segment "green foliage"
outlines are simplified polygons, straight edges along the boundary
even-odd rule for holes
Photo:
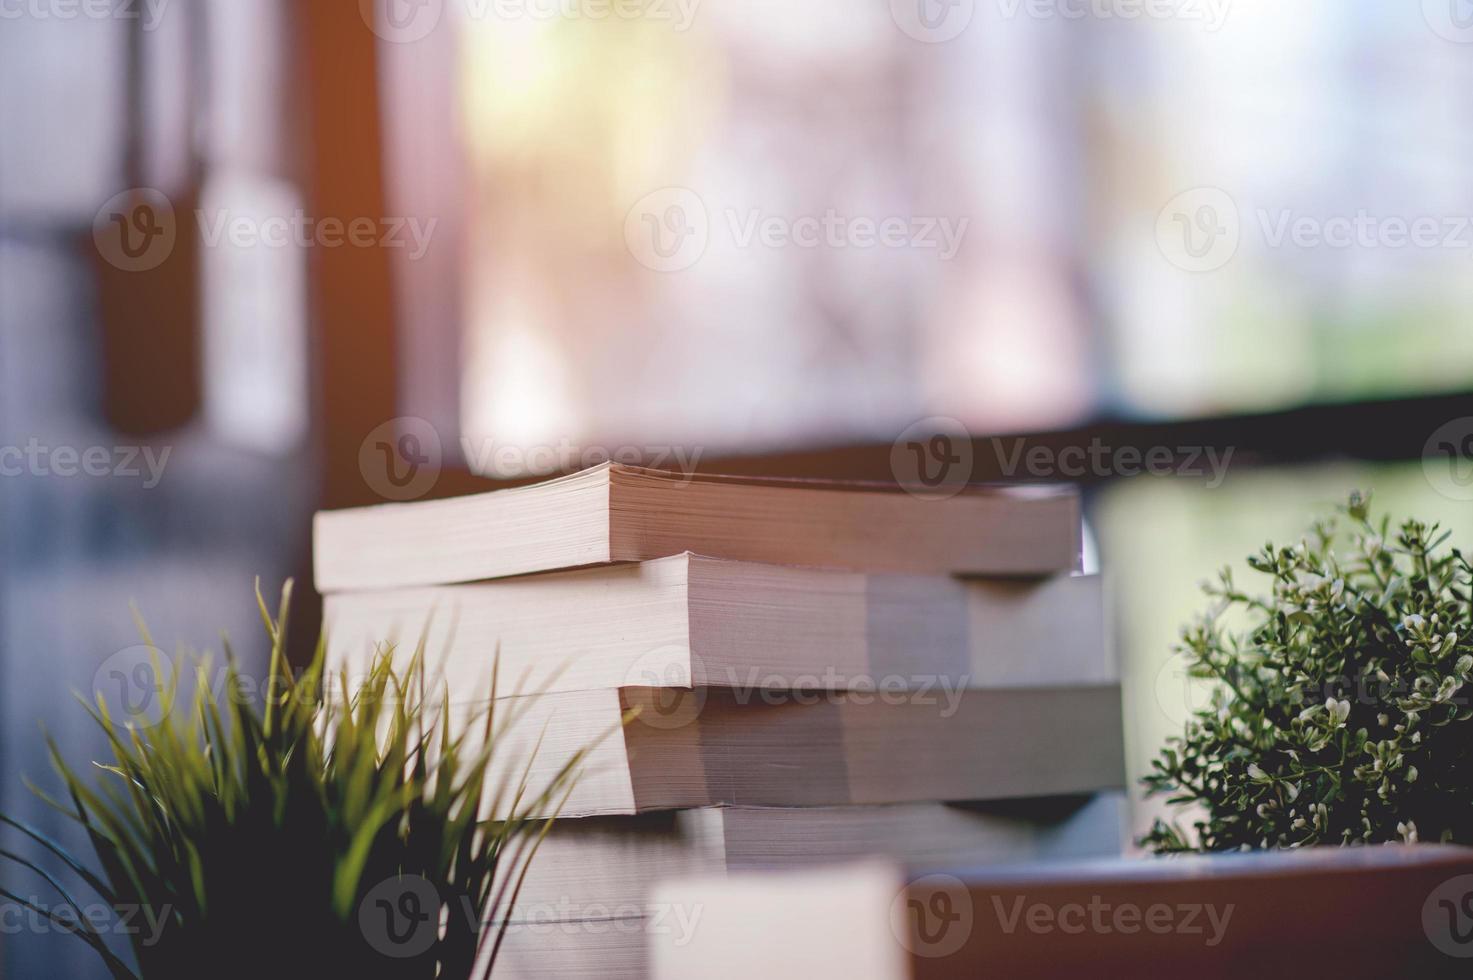
[[[1150,795],[1169,792],[1171,804],[1193,804],[1201,815],[1191,832],[1159,820],[1141,843],[1159,852],[1269,848],[1426,840],[1473,844],[1473,710],[1464,691],[1473,665],[1473,568],[1458,549],[1446,547],[1450,532],[1409,519],[1392,538],[1388,519],[1371,523],[1368,498],[1353,495],[1341,518],[1318,522],[1311,536],[1290,549],[1267,546],[1247,564],[1271,583],[1268,596],[1253,595],[1236,585],[1230,568],[1205,589],[1215,605],[1185,631],[1176,652],[1188,660],[1191,676],[1215,681],[1209,705],[1194,713],[1182,736],[1170,739],[1144,780]]]
[[[85,778],[50,747],[69,802],[49,801],[86,829],[102,871],[98,875],[32,829],[0,815],[62,861],[124,919],[162,923],[156,938],[143,929],[130,939],[138,977],[148,980],[221,976],[264,978],[326,977],[467,978],[493,958],[502,933],[481,927],[490,909],[505,916],[542,835],[571,787],[585,754],[570,759],[545,790],[529,795],[526,772],[492,786],[487,766],[516,709],[496,708],[494,679],[486,702],[451,727],[449,693],[428,694],[422,642],[405,671],[395,671],[389,649],[379,653],[366,677],[351,688],[347,674],[326,674],[321,640],[311,667],[297,674],[286,663],[283,650],[290,584],[275,619],[257,595],[272,647],[264,709],[242,696],[242,678],[227,645],[225,699],[211,690],[209,659],[192,661],[199,676],[183,706],[156,719],[136,717],[117,725],[104,698],[87,708],[110,742],[112,758],[95,780]],[[102,957],[115,978],[135,977],[134,967],[107,947],[105,931],[88,924],[75,933]],[[163,704],[173,704],[181,692],[180,671],[154,662],[159,677],[168,677]],[[40,874],[74,912],[79,905],[57,880],[14,854],[0,853]],[[59,914],[2,891],[0,896],[60,922]],[[499,821],[482,820],[485,814],[511,815]]]

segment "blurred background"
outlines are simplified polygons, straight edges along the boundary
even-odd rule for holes
[[[467,492],[619,458],[675,468],[896,481],[896,441],[926,431],[952,435],[962,479],[1072,481],[1086,487],[1092,562],[1110,576],[1135,776],[1193,698],[1169,651],[1178,629],[1201,605],[1195,583],[1273,539],[1292,538],[1355,488],[1373,489],[1381,508],[1450,523],[1466,545],[1473,536],[1473,137],[1473,6],[1464,0],[804,0],[0,0],[0,806],[71,840],[21,782],[48,774],[40,723],[74,756],[97,748],[71,693],[90,690],[138,644],[130,601],[162,642],[217,649],[225,632],[247,659],[263,653],[251,584],[310,583],[310,517],[314,509]],[[0,937],[4,976],[93,976],[92,955],[68,937]],[[318,615],[311,595],[300,597],[295,632],[310,638]]]

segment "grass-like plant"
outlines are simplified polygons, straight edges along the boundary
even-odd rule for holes
[[[155,661],[165,705],[182,704],[158,718],[115,718],[103,697],[87,708],[110,742],[112,759],[88,779],[50,746],[68,801],[47,800],[86,829],[100,867],[96,871],[29,826],[0,816],[64,863],[117,914],[119,922],[158,923],[156,928],[130,930],[131,955],[108,947],[110,929],[89,921],[77,899],[52,874],[13,853],[0,854],[31,869],[59,894],[62,905],[46,908],[6,891],[1,896],[53,921],[92,947],[117,979],[166,980],[212,976],[264,978],[467,978],[488,972],[506,928],[484,928],[492,909],[505,921],[532,856],[576,778],[584,753],[570,759],[543,790],[527,792],[528,758],[520,776],[491,782],[487,768],[515,709],[497,708],[495,678],[483,706],[451,724],[449,693],[428,690],[423,641],[406,669],[395,669],[390,650],[381,651],[363,680],[327,673],[322,640],[311,665],[298,674],[288,666],[284,651],[290,582],[275,617],[256,593],[272,645],[264,704],[246,697],[239,668],[227,645],[223,699],[208,682],[209,660],[191,660],[200,676],[186,695],[179,672]],[[510,814],[490,822],[484,814]]]
[[[1237,585],[1230,568],[1205,589],[1215,602],[1208,614],[1185,630],[1178,653],[1188,658],[1190,676],[1214,680],[1210,702],[1190,719],[1182,736],[1170,739],[1144,782],[1150,793],[1168,793],[1172,804],[1193,805],[1202,813],[1191,831],[1159,820],[1141,843],[1159,852],[1272,848],[1427,840],[1473,844],[1473,710],[1466,692],[1473,673],[1473,567],[1439,527],[1408,519],[1394,533],[1387,518],[1371,522],[1368,497],[1353,495],[1343,514],[1348,521],[1324,520],[1296,547],[1267,546],[1247,563],[1269,582],[1269,594],[1255,595]]]

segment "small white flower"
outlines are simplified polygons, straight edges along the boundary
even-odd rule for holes
[[[1250,763],[1247,770],[1249,777],[1255,780],[1262,780],[1267,778],[1266,773],[1255,763]]]
[[[1409,630],[1416,629],[1420,629],[1424,626],[1425,622],[1424,618],[1418,614],[1409,614],[1403,618],[1403,626]]]

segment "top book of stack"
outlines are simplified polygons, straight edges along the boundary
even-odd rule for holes
[[[916,494],[888,485],[675,474],[616,464],[605,465],[533,486],[437,501],[391,504],[317,514],[315,522],[315,575],[318,591],[331,592],[449,584],[617,562],[645,561],[688,552],[713,558],[881,572],[1037,577],[1079,569],[1081,550],[1080,500],[1070,488],[1018,487],[969,489],[943,499]]]

